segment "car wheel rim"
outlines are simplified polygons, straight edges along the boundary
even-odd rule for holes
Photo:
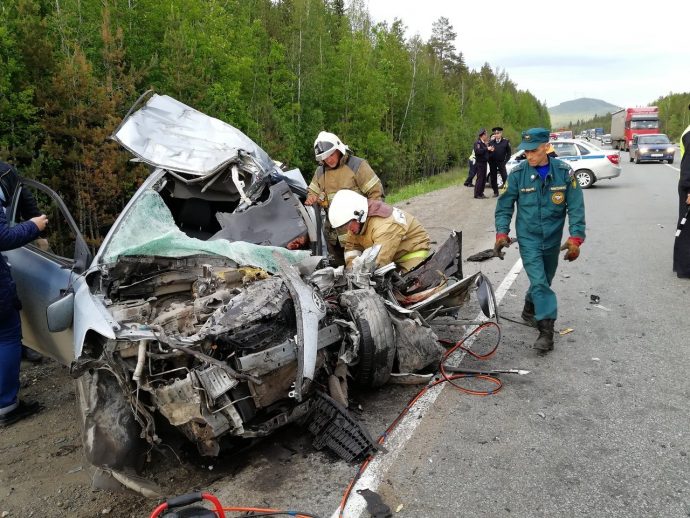
[[[581,187],[585,187],[589,185],[591,180],[590,175],[587,173],[581,172],[577,174],[577,178],[579,183]]]

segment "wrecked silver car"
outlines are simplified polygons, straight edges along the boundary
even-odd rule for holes
[[[324,256],[320,214],[302,204],[307,188],[299,170],[285,171],[244,134],[171,98],[153,94],[142,107],[127,116],[112,138],[152,168],[150,175],[118,217],[93,258],[63,202],[49,188],[25,179],[7,213],[12,221],[18,221],[16,206],[20,191],[27,188],[60,224],[61,238],[45,236],[48,245],[35,243],[7,253],[25,307],[22,316],[26,344],[70,367],[77,386],[86,455],[92,464],[116,472],[122,481],[142,463],[141,451],[161,443],[162,430],[170,425],[182,432],[203,455],[216,456],[226,440],[262,437],[293,421],[305,422],[316,440],[349,461],[370,452],[375,444],[346,414],[348,372],[360,387],[380,387],[388,381],[395,366],[404,373],[423,368],[440,358],[439,346],[426,321],[445,308],[459,305],[480,277],[461,278],[459,235],[454,234],[425,264],[401,279],[390,267],[374,271],[376,249],[364,254],[350,273],[330,267]],[[332,431],[334,413],[340,415],[337,440]]]

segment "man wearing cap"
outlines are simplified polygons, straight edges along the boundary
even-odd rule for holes
[[[364,160],[351,154],[349,148],[333,133],[321,131],[314,142],[315,159],[319,163],[309,187],[305,205],[312,205],[316,203],[327,209],[334,196],[339,190],[346,189],[359,193],[372,200],[381,200],[384,196],[383,184],[368,163]],[[325,225],[329,250],[337,262],[342,263],[343,249],[345,234],[339,235],[329,225]]]
[[[421,264],[430,254],[430,239],[428,233],[415,217],[399,208],[393,207],[381,201],[368,199],[354,191],[340,190],[335,195],[329,208],[328,217],[332,227],[346,233],[344,259],[345,257],[346,268],[350,268],[353,260],[365,250],[375,245],[382,246],[375,261],[378,267],[394,262],[400,271],[406,272]]]
[[[553,349],[554,323],[557,317],[557,298],[550,286],[557,268],[559,250],[567,250],[564,259],[571,261],[577,259],[581,245],[585,238],[585,211],[582,191],[569,165],[558,159],[548,157],[549,130],[542,128],[532,128],[522,133],[522,142],[518,148],[525,151],[526,158],[512,171],[498,200],[495,212],[496,238],[494,250],[498,256],[502,256],[501,249],[510,246],[509,232],[515,204],[517,203],[516,230],[520,254],[531,285],[526,294],[522,318],[538,328],[540,334],[533,347],[545,353]],[[568,218],[570,236],[564,245],[560,246],[566,214]]]
[[[486,183],[487,166],[490,154],[495,149],[491,146],[487,146],[488,138],[487,131],[483,128],[478,133],[478,138],[473,147],[475,156],[475,175],[476,175],[474,195],[474,199],[485,199],[484,191]]]
[[[502,135],[503,127],[494,127],[492,130],[492,137],[488,146],[495,148],[489,157],[489,164],[490,170],[489,174],[490,182],[493,192],[494,197],[498,197],[498,182],[497,180],[499,173],[502,179],[502,183],[505,184],[507,176],[506,165],[509,160],[512,153],[510,143],[508,139],[504,139]]]

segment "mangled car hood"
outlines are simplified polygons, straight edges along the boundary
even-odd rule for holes
[[[266,175],[279,169],[266,152],[239,130],[224,122],[206,115],[168,96],[153,94],[144,107],[127,117],[113,135],[113,139],[148,164],[173,171],[203,176],[215,172],[242,155],[250,156]]]

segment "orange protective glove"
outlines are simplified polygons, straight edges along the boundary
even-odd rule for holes
[[[511,241],[508,235],[499,233],[500,234],[496,234],[496,239],[494,247],[494,255],[502,260],[504,259],[505,253],[500,250],[510,247]]]
[[[580,247],[584,240],[581,238],[573,237],[571,236],[562,246],[559,250],[567,250],[566,254],[564,255],[564,259],[572,262],[578,258],[580,253]]]

